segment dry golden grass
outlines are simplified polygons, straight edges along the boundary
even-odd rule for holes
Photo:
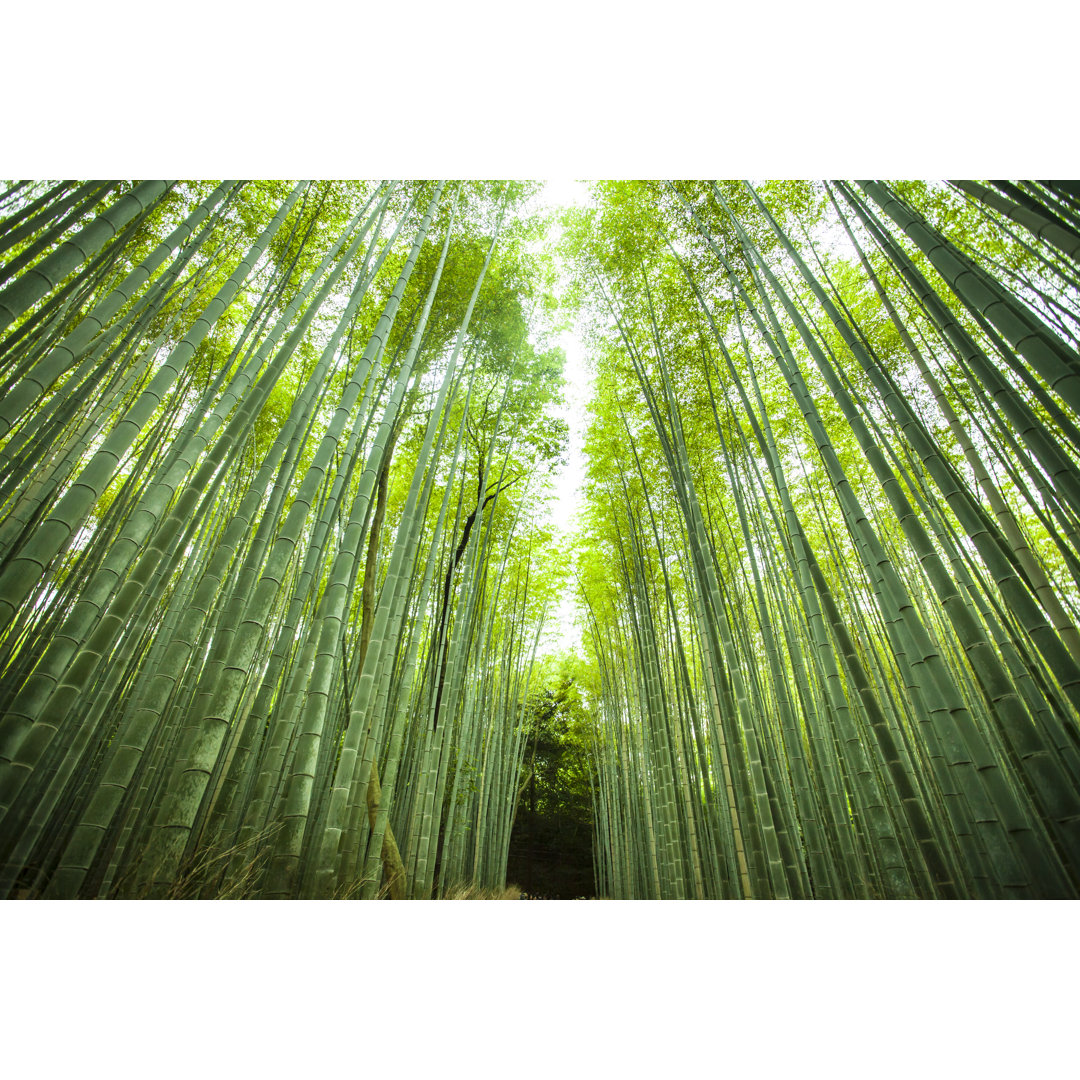
[[[517,900],[522,898],[523,894],[518,886],[510,884],[501,889],[482,889],[470,884],[452,886],[441,898],[447,900]]]
[[[227,847],[211,843],[187,860],[176,880],[162,899],[179,900],[202,899],[250,899],[256,897],[264,868],[270,854],[269,840],[282,826],[278,822],[240,844]],[[518,885],[509,884],[501,888],[481,888],[469,882],[450,886],[441,898],[448,900],[516,900],[526,898]],[[136,865],[109,891],[108,899],[148,899],[154,894],[149,882],[153,877],[144,866]],[[333,899],[358,899],[367,879],[361,878],[337,890]],[[383,883],[377,893],[379,899],[389,899],[389,884]],[[31,891],[21,890],[14,898],[37,898]]]
[[[213,844],[195,853],[194,857],[186,860],[176,880],[162,899],[173,900],[216,900],[249,899],[254,896],[270,851],[266,843],[282,826],[278,823],[268,827],[241,843],[226,847]],[[137,865],[109,891],[108,899],[147,899],[152,892],[145,869]],[[243,852],[247,858],[240,860],[235,857]]]

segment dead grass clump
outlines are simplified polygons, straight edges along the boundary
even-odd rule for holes
[[[229,900],[254,898],[271,852],[267,842],[282,828],[282,823],[274,823],[240,843],[227,846],[213,842],[185,860],[175,880],[159,898],[169,900]],[[108,899],[149,899],[154,893],[151,883],[155,875],[148,872],[144,864],[136,863],[108,894]]]
[[[449,887],[441,899],[448,900],[517,900],[522,898],[523,894],[521,889],[517,885],[509,884],[501,888],[489,889],[481,888],[472,884],[462,884]]]

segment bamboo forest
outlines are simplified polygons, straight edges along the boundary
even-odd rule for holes
[[[1077,899],[1080,881],[1080,181],[589,181],[566,203],[539,181],[65,181],[0,181],[0,897],[11,899]]]

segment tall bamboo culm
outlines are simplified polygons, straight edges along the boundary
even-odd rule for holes
[[[488,274],[490,261],[506,258],[499,225],[523,198],[522,185],[438,182],[270,183],[107,182],[18,185],[4,203],[0,362],[0,672],[0,887],[5,897],[432,897],[451,883],[502,888],[523,738],[521,713],[542,615],[526,602],[523,562],[533,528],[526,453],[505,476],[513,429],[476,413],[477,398],[518,393],[527,319],[522,299]],[[480,498],[460,478],[480,472]],[[522,329],[500,338],[498,319]]]

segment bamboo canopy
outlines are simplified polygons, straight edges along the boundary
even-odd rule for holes
[[[0,896],[11,898],[428,898],[504,888],[522,794],[555,778],[587,796],[595,894],[624,899],[1072,899],[1080,891],[1080,187],[1071,181],[596,182],[590,206],[563,212],[557,245],[530,203],[539,185],[472,181],[74,181],[8,183],[0,196]],[[584,507],[571,537],[556,533],[547,515],[568,447],[558,328],[578,324],[595,380],[588,411]],[[578,610],[578,650],[555,657],[548,632],[569,603]]]

